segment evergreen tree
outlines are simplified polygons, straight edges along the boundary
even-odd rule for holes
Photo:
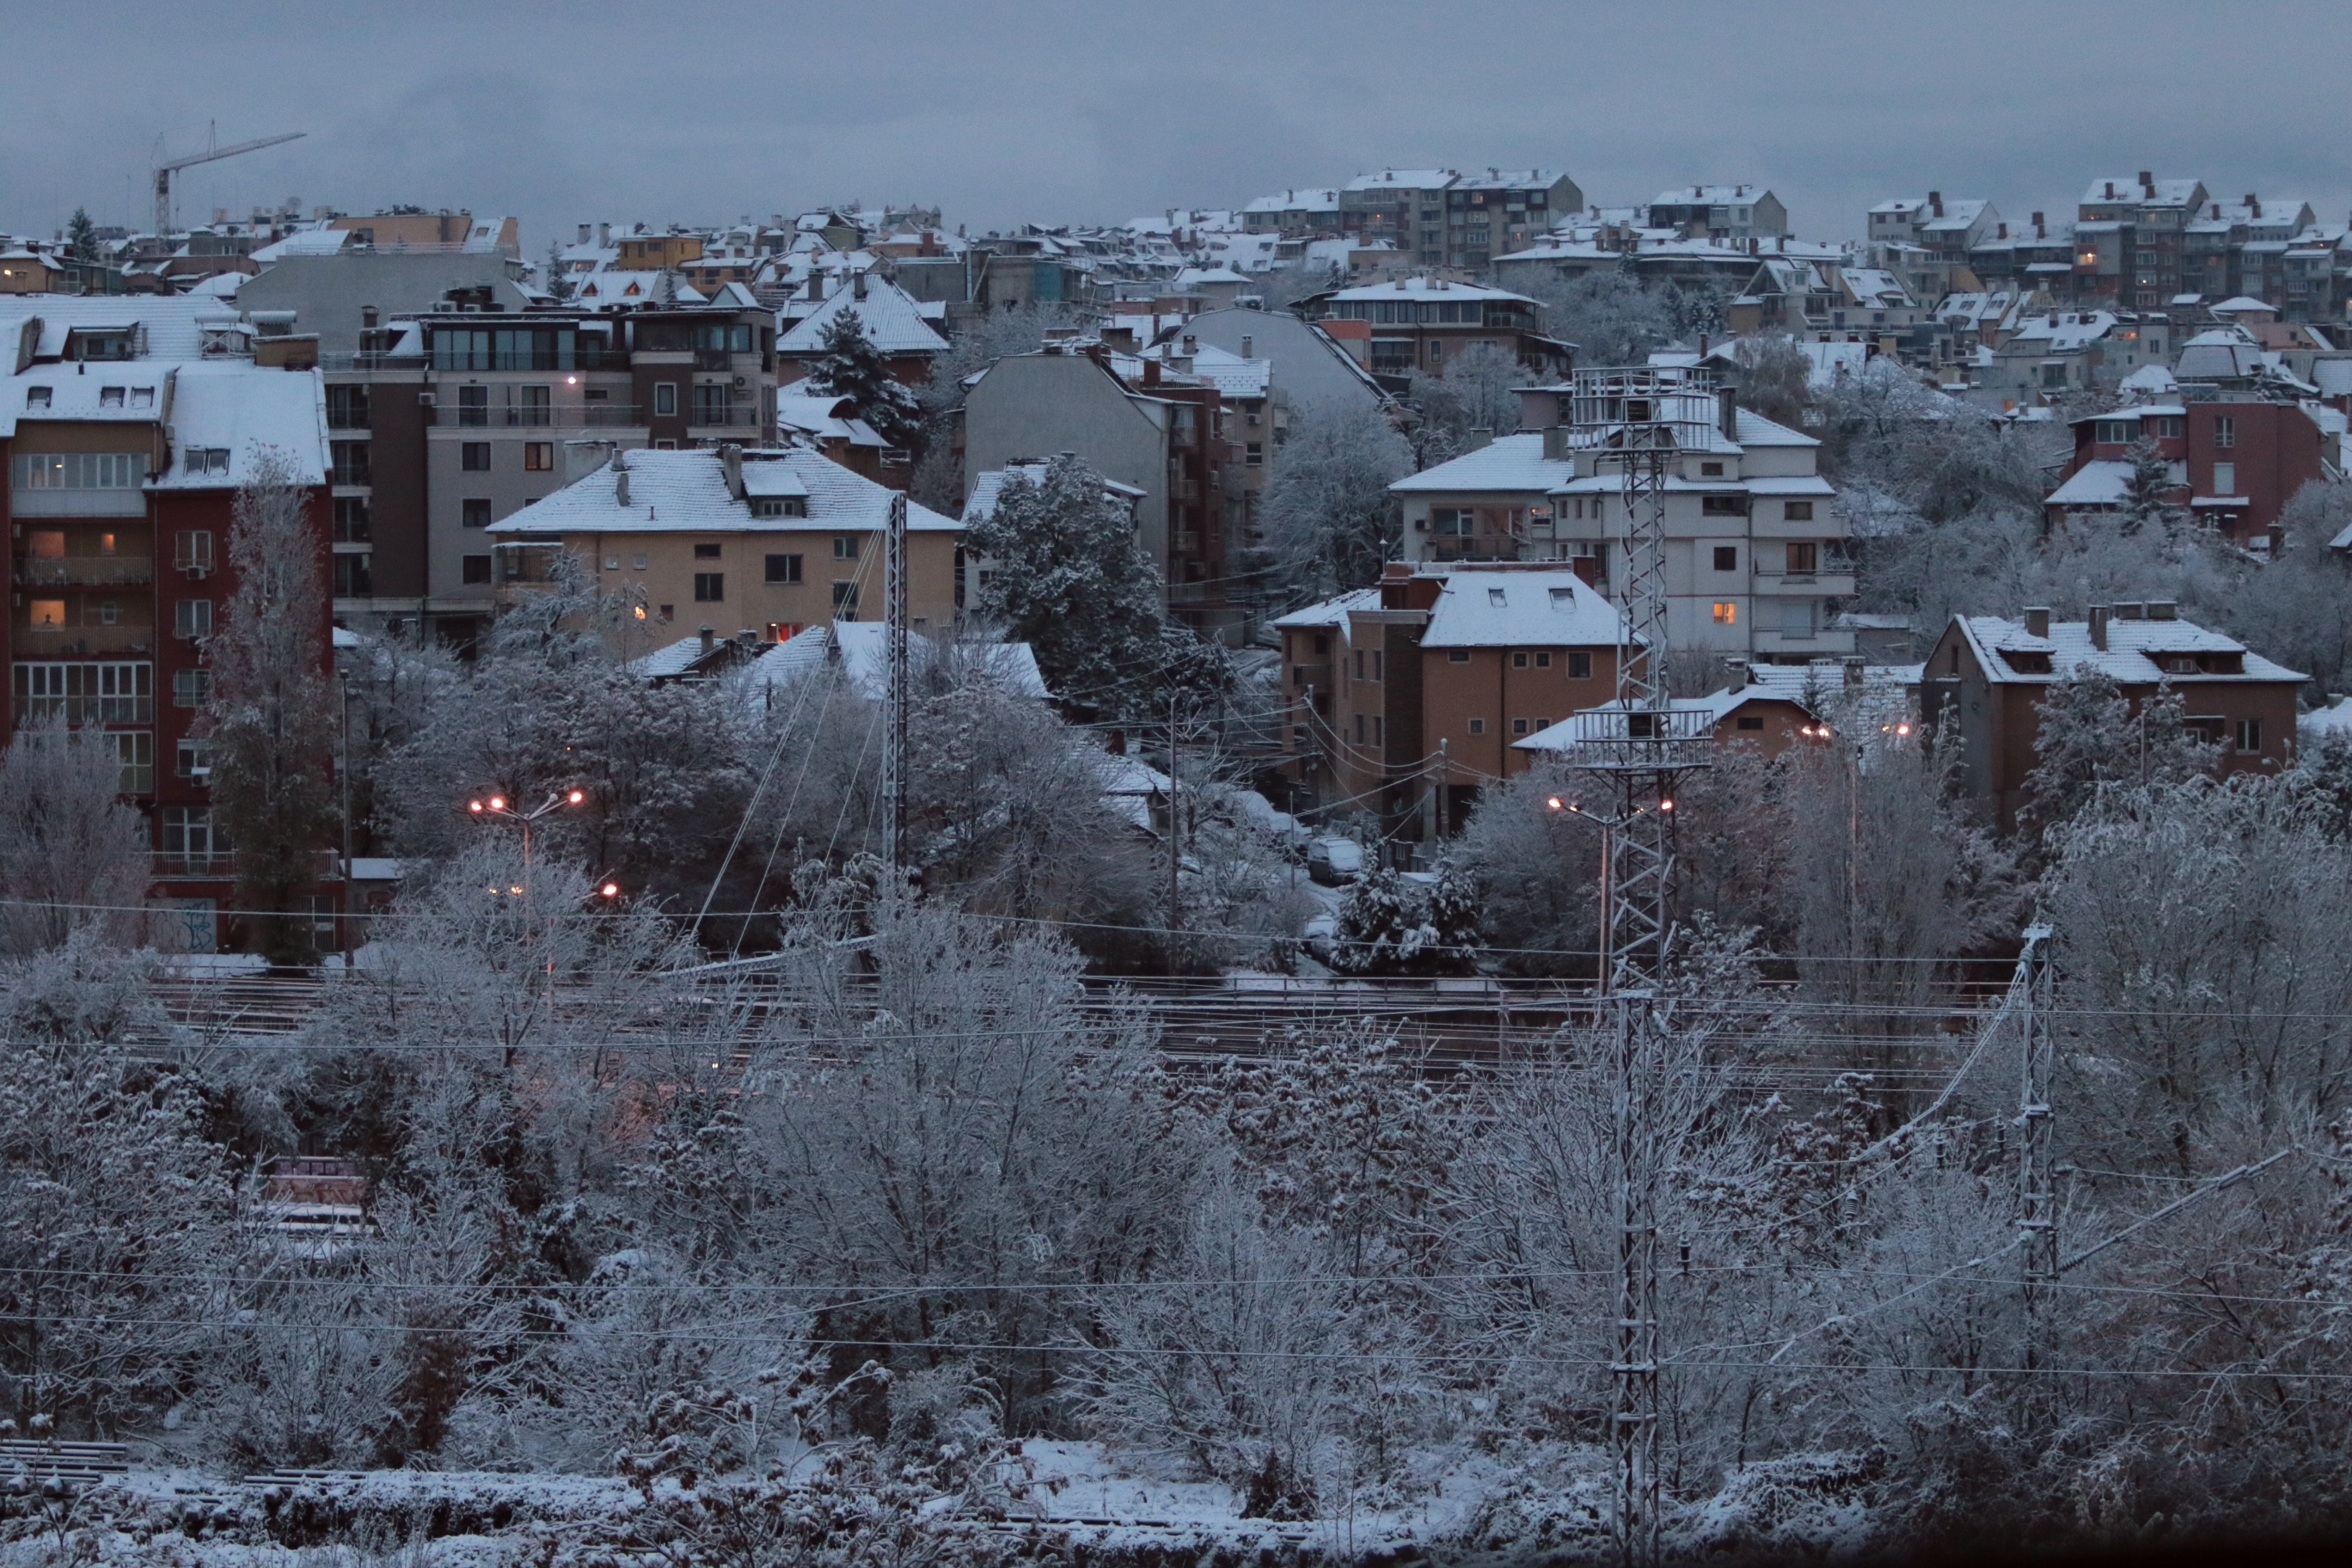
[[[2144,438],[2134,443],[2129,450],[2131,472],[2125,480],[2122,532],[2127,536],[2146,531],[2160,535],[2171,531],[2181,521],[2180,509],[2172,501],[2172,493],[2178,487],[2170,465],[2156,443]]]
[[[215,678],[206,729],[215,758],[212,775],[215,813],[234,847],[241,900],[262,914],[257,928],[260,948],[274,963],[305,963],[314,956],[310,921],[291,910],[300,890],[313,881],[316,853],[329,846],[338,815],[331,769],[337,726],[326,636],[328,603],[320,541],[305,514],[303,486],[283,454],[263,447],[251,461],[251,474],[236,496],[228,552],[236,584],[218,633],[205,647]]]
[[[1008,476],[992,510],[969,531],[968,548],[992,563],[978,613],[1000,625],[1007,637],[1030,643],[1046,682],[1059,696],[1114,713],[1147,715],[1153,685],[1164,662],[1160,577],[1138,542],[1127,508],[1107,492],[1101,474],[1082,460],[1066,454],[1050,462],[1041,480],[1021,472]]]
[[[75,261],[89,263],[99,259],[100,247],[95,225],[83,207],[77,206],[68,222],[67,235],[70,255]]]
[[[856,416],[866,421],[888,446],[913,450],[920,445],[923,432],[922,408],[913,392],[889,376],[881,352],[866,334],[858,312],[850,309],[842,310],[824,330],[819,357],[810,366],[809,381],[813,389],[852,400]]]

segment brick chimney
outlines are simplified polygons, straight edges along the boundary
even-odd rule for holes
[[[1943,199],[1940,191],[1930,191],[1928,199],[1932,214],[1935,218],[1941,218],[1945,216]]]
[[[867,280],[866,271],[861,268],[852,274],[853,299],[861,301],[867,298]]]
[[[2138,174],[2138,181],[2146,195],[2151,197],[2155,195],[2153,174],[2151,171],[2141,171]]]
[[[2051,621],[2051,611],[2047,606],[2027,607],[2023,613],[2025,629],[2029,635],[2036,637],[2048,638]]]
[[[2109,646],[2109,625],[2111,614],[2110,605],[2095,604],[2088,606],[2086,618],[2090,638],[2095,647],[2105,652]]]
[[[707,624],[698,628],[700,653],[705,657],[715,651],[716,642],[716,635],[713,627]]]
[[[1866,660],[1860,656],[1846,656],[1842,662],[1844,686],[1849,689],[1859,689],[1864,683]]]

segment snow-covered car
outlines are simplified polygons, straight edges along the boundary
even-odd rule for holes
[[[1336,886],[1354,881],[1363,873],[1364,860],[1362,847],[1352,840],[1337,837],[1325,837],[1315,839],[1307,849],[1307,866],[1310,879],[1326,885]]]
[[[1306,922],[1302,933],[1302,942],[1307,952],[1318,962],[1328,963],[1332,953],[1332,941],[1337,928],[1337,915],[1326,913],[1312,918]]]

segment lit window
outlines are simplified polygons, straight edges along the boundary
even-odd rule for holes
[[[1715,602],[1712,605],[1712,619],[1715,624],[1727,626],[1738,624],[1738,610],[1736,602]]]

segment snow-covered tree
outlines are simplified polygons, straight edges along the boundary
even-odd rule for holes
[[[1789,427],[1801,427],[1811,405],[1811,361],[1786,333],[1755,334],[1739,339],[1734,350],[1738,371],[1738,396],[1740,406]]]
[[[2169,463],[2156,442],[2143,437],[2128,449],[2129,473],[2125,479],[2121,514],[2125,534],[2145,531],[2164,535],[2178,529],[2188,521],[2185,511],[2170,498],[2178,487]]]
[[[1350,885],[1341,901],[1331,940],[1331,966],[1341,974],[1460,973],[1469,972],[1484,942],[1478,929],[1477,904],[1469,879],[1449,868],[1430,886],[1386,869],[1372,870]]]
[[[313,881],[317,854],[332,841],[338,805],[332,773],[338,720],[327,636],[327,595],[321,536],[306,512],[306,489],[284,453],[262,448],[250,458],[250,477],[237,492],[228,549],[236,587],[203,654],[214,675],[205,729],[213,754],[212,806],[234,849],[240,900],[254,914],[257,948],[275,963],[304,963],[314,957],[311,920],[294,910],[298,890]]]
[[[1412,469],[1412,452],[1383,409],[1335,401],[1309,411],[1295,421],[1276,456],[1261,512],[1272,549],[1285,574],[1302,595],[1319,596],[1375,582],[1402,539],[1401,513],[1388,486]]]
[[[852,400],[856,416],[865,421],[888,446],[915,449],[922,446],[923,413],[916,394],[890,375],[884,356],[864,331],[862,320],[854,309],[845,309],[824,326],[818,356],[807,366],[810,391]]]
[[[1521,406],[1517,389],[1531,380],[1528,368],[1505,348],[1475,343],[1457,353],[1437,375],[1413,371],[1406,401],[1418,412],[1422,427],[1442,431],[1453,451],[1467,450],[1519,428]]]
[[[1599,366],[1640,364],[1675,335],[1676,328],[1668,302],[1622,268],[1603,268],[1539,285],[1533,292],[1545,308],[1549,334],[1575,344],[1580,363]]]
[[[1118,713],[1141,710],[1149,683],[1162,663],[1160,576],[1139,542],[1127,508],[1107,490],[1100,474],[1080,458],[1066,455],[1053,458],[1041,478],[1009,474],[992,512],[971,530],[966,546],[992,562],[991,575],[974,608],[979,616],[1001,628],[1006,638],[1029,643],[1049,688],[1064,699]]]
[[[96,730],[72,730],[61,717],[26,722],[0,754],[0,951],[17,955],[58,947],[77,931],[90,928],[121,943],[136,939],[142,927],[138,912],[148,886],[151,851],[146,829],[136,810],[121,800],[121,762],[110,735]]]
[[[2095,666],[2085,665],[2045,689],[2036,738],[2036,765],[2026,777],[2027,815],[2044,837],[2074,819],[2105,787],[2174,784],[2210,774],[2222,753],[2189,726],[2182,698],[2167,684],[2135,710],[2110,676]]]

